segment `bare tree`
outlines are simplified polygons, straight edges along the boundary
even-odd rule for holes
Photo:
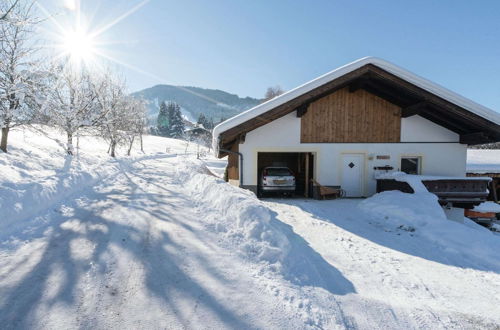
[[[277,86],[269,87],[268,88],[265,94],[263,101],[264,102],[268,101],[284,93],[284,92],[280,86],[279,85],[275,85]]]
[[[0,20],[7,20],[9,15],[19,3],[19,0],[15,0],[14,2],[7,2],[2,5],[0,10]]]
[[[22,1],[5,1],[0,3],[0,10],[4,16],[8,14],[11,19],[0,19],[0,126],[2,133],[0,144],[0,149],[7,153],[8,137],[9,132],[12,127],[28,122],[34,115],[34,108],[39,98],[37,94],[39,77],[36,73],[37,66],[34,60],[37,49],[33,46],[32,38],[35,26],[38,22],[33,16],[33,3],[26,3]]]
[[[128,113],[129,109],[125,92],[125,86],[124,82],[117,78],[109,71],[102,74],[102,82],[101,86],[97,91],[97,101],[101,112],[105,114],[99,124],[99,128],[100,134],[105,140],[109,142],[109,152],[112,157],[116,157],[116,147],[127,140],[127,131],[130,126],[130,118]]]
[[[51,72],[51,87],[48,93],[49,94],[42,110],[45,115],[49,118],[49,123],[59,128],[65,132],[67,136],[67,154],[73,155],[73,138],[80,128],[97,126],[97,123],[101,120],[104,115],[97,103],[97,91],[99,88],[91,77],[91,74],[85,70],[76,69],[69,65],[64,66],[58,63]]]
[[[144,132],[147,122],[146,114],[147,110],[145,102],[141,100],[130,97],[125,98],[124,111],[124,117],[127,122],[125,124],[127,133],[126,138],[128,142],[129,146],[127,151],[127,155],[130,156],[132,147],[136,137],[140,139],[141,150],[143,153],[143,145],[142,136]]]

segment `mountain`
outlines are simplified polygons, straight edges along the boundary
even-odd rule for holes
[[[226,119],[251,108],[261,103],[261,100],[249,97],[242,98],[237,95],[228,93],[224,91],[212,89],[207,89],[196,87],[165,85],[157,85],[131,94],[136,97],[140,97],[148,101],[149,107],[149,113],[152,118],[155,118],[159,110],[159,104],[163,101],[172,101],[179,104],[185,118],[195,123],[200,113],[203,113],[208,119],[213,118],[214,122],[218,122],[222,119]]]

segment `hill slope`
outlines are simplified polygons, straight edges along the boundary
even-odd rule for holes
[[[150,114],[153,118],[158,112],[160,102],[165,101],[172,101],[177,103],[181,106],[184,115],[188,120],[195,121],[201,112],[208,118],[213,118],[214,122],[218,122],[222,119],[226,119],[253,107],[261,102],[261,100],[249,97],[243,98],[220,90],[197,88],[199,87],[190,87],[167,85],[158,85],[132,94],[134,96],[142,97],[149,102],[149,108]]]

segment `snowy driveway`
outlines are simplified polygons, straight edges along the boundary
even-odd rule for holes
[[[217,246],[217,237],[206,231],[198,220],[202,216],[175,181],[174,166],[167,157],[139,162],[115,175],[107,178],[97,185],[83,190],[47,210],[47,213],[0,245],[0,322],[2,329],[45,328],[124,329],[189,328],[255,328],[300,326],[301,320],[283,310],[283,305],[251,276],[252,269],[234,254]]]

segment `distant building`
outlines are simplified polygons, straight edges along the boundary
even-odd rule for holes
[[[209,145],[212,139],[212,133],[211,131],[206,129],[200,124],[195,124],[194,126],[189,128],[185,130],[185,134],[188,140],[193,141],[201,141],[208,145]]]

